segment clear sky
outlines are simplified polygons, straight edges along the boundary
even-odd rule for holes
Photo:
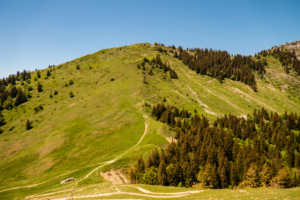
[[[300,0],[289,1],[284,0],[238,0],[232,1],[218,0],[181,0],[158,0],[138,0],[134,1],[116,0],[25,0],[0,0],[0,78],[5,77],[18,71],[41,69],[46,68],[50,64],[57,65],[85,55],[93,53],[102,49],[147,42],[152,43],[156,42],[171,45],[187,47],[209,48],[225,50],[232,54],[254,55],[258,51],[288,42],[300,40]]]

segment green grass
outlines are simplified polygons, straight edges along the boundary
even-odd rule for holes
[[[197,74],[190,70],[177,59],[170,55],[161,54],[162,60],[169,63],[178,74],[179,79],[171,79],[158,68],[153,69],[154,77],[144,73],[135,66],[145,57],[151,59],[159,53],[154,51],[150,44],[136,44],[130,46],[102,50],[65,63],[60,66],[53,68],[52,75],[45,79],[47,69],[41,71],[42,77],[35,82],[36,72],[33,72],[30,85],[35,89],[31,92],[33,96],[29,101],[12,110],[3,112],[7,124],[1,127],[4,131],[0,136],[0,191],[9,188],[39,183],[47,181],[43,184],[35,187],[14,190],[0,193],[0,199],[20,199],[28,195],[64,187],[60,185],[60,181],[72,176],[79,180],[103,162],[111,160],[134,146],[144,133],[145,125],[144,113],[149,115],[150,109],[137,104],[144,101],[153,105],[161,102],[166,97],[166,104],[176,105],[177,107],[186,109],[192,112],[196,109],[198,114],[213,119],[217,118],[212,113],[219,115],[230,113],[238,115],[245,115],[263,106],[270,111],[275,110],[281,114],[285,111],[294,112],[300,109],[297,86],[298,77],[292,75],[285,75],[283,69],[278,61],[272,57],[268,57],[267,73],[263,79],[257,81],[258,85],[258,92],[254,92],[245,84],[226,79],[222,85],[215,79]],[[165,125],[150,118],[149,128],[145,137],[137,147],[123,156],[115,162],[97,170],[88,178],[78,183],[69,183],[77,187],[84,187],[105,182],[99,175],[99,171],[105,171],[111,168],[127,168],[133,165],[139,155],[147,156],[153,149],[163,147],[168,143],[165,137],[171,137],[175,134],[168,130]],[[26,131],[25,123],[28,118],[33,122],[33,129]],[[39,94],[36,89],[38,81],[42,83],[44,91]],[[45,108],[36,114],[33,108],[41,104]],[[289,85],[290,89],[282,91],[282,85]],[[55,89],[59,92],[50,99],[49,94],[53,93]],[[200,105],[197,99],[209,107],[204,108]],[[73,85],[64,86],[71,80],[75,81]],[[71,90],[74,94],[73,99],[68,95]],[[145,75],[148,84],[142,84]],[[76,65],[80,65],[80,70],[76,70]],[[151,67],[147,64],[147,70]],[[9,131],[12,126],[16,127]],[[65,173],[69,174],[58,177]]]

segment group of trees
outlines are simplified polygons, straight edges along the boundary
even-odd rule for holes
[[[277,48],[273,48],[273,50],[271,51],[261,51],[258,55],[266,56],[268,53],[280,61],[285,69],[286,73],[289,73],[289,66],[294,69],[297,73],[299,76],[300,74],[300,62],[296,57],[295,51],[294,50],[291,52],[284,49]]]
[[[207,119],[183,110],[180,110],[173,106],[166,106],[163,104],[159,104],[153,107],[152,116],[158,120],[168,124],[176,133],[176,140],[169,144],[166,148],[158,150],[157,149],[147,156],[146,161],[141,155],[135,165],[130,171],[131,182],[138,183],[178,186],[185,186],[189,187],[195,185],[208,188],[249,187],[269,186],[278,187],[289,187],[299,185],[300,157],[300,135],[295,133],[290,129],[299,129],[300,121],[296,114],[291,113],[280,116],[277,112],[269,114],[264,108],[258,111],[254,110],[253,115],[248,115],[247,119],[241,118],[231,114],[220,117],[211,124]]]
[[[27,99],[28,95],[26,95],[26,91],[23,91],[23,89],[14,85],[10,84],[7,87],[2,81],[2,84],[0,88],[0,110],[5,109],[11,109],[15,106],[17,106],[27,101]]]
[[[136,68],[146,70],[145,66],[147,62],[153,68],[157,68],[162,69],[164,73],[165,73],[169,72],[170,78],[173,79],[178,79],[178,76],[175,70],[172,69],[169,64],[162,62],[159,53],[156,57],[151,60],[144,58],[142,62],[136,66],[138,67]],[[154,75],[152,71],[152,69],[150,69],[149,73],[150,75]]]
[[[1,126],[5,125],[6,123],[3,115],[1,111],[0,109],[0,135],[3,131],[1,128]]]
[[[205,50],[196,48],[197,49],[183,50],[181,46],[178,49],[179,55],[175,49],[174,56],[180,60],[191,69],[197,73],[203,75],[207,75],[218,79],[221,83],[224,78],[229,78],[233,80],[240,81],[250,86],[255,92],[257,88],[254,73],[253,75],[252,70],[256,70],[260,74],[265,73],[264,63],[260,61],[255,61],[249,56],[244,56],[237,54],[232,59],[227,51],[216,51],[211,49],[209,50],[206,48]]]

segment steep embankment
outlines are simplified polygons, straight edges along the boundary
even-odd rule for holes
[[[163,124],[153,121],[149,125],[147,134],[143,137],[145,127],[143,115],[149,113],[150,109],[139,102],[145,102],[153,105],[162,102],[165,97],[167,103],[192,112],[196,109],[198,114],[211,118],[231,112],[241,116],[252,112],[254,108],[264,107],[270,111],[282,113],[286,110],[292,112],[300,109],[299,98],[296,88],[300,80],[291,73],[287,75],[277,60],[272,57],[265,57],[268,61],[267,72],[261,80],[257,74],[258,92],[253,92],[251,88],[242,83],[226,79],[222,85],[216,79],[206,76],[202,76],[189,69],[179,60],[173,57],[172,53],[160,53],[162,61],[167,63],[178,73],[178,79],[172,79],[159,68],[152,68],[146,63],[145,70],[137,68],[137,64],[141,62],[144,57],[151,59],[159,54],[151,44],[136,44],[131,46],[102,50],[93,54],[82,57],[50,69],[41,70],[42,77],[35,81],[38,72],[32,72],[32,77],[28,86],[35,88],[31,92],[33,96],[29,101],[11,110],[4,110],[3,114],[7,124],[1,127],[4,131],[0,136],[0,151],[2,152],[0,162],[0,196],[8,198],[20,197],[50,189],[59,189],[61,180],[72,176],[81,181],[76,187],[97,183],[104,181],[99,175],[101,163],[116,160],[103,168],[118,167],[129,167],[139,155],[149,152],[154,148],[163,146],[168,142],[165,137],[170,137],[165,130]],[[38,187],[28,188],[12,193],[3,190],[10,188],[31,185],[36,186],[41,183]],[[27,119],[33,121],[33,128],[26,132],[25,123]],[[36,89],[38,81],[42,83],[44,90],[40,93]],[[43,109],[35,113],[34,108],[39,105],[43,105]],[[55,89],[59,93],[52,98],[48,97]],[[51,76],[45,78],[47,70],[51,70]],[[134,146],[135,150],[123,155]],[[69,92],[74,92],[74,97],[70,98]],[[69,80],[73,80],[74,84],[69,84]],[[17,82],[19,87],[26,88]],[[149,74],[151,68],[154,75]],[[75,69],[78,64],[80,69]]]

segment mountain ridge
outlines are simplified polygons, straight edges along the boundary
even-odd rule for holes
[[[61,174],[74,170],[73,177],[83,177],[90,173],[98,163],[106,162],[120,155],[136,145],[144,133],[144,115],[151,113],[151,108],[146,104],[153,105],[163,102],[183,108],[193,114],[197,113],[212,120],[227,113],[233,113],[239,116],[244,116],[252,112],[254,108],[258,109],[264,106],[267,110],[283,114],[285,110],[293,113],[300,108],[300,99],[298,86],[300,82],[300,78],[291,70],[289,74],[285,73],[280,61],[269,55],[263,57],[269,64],[265,66],[266,72],[263,76],[254,73],[257,84],[257,92],[253,91],[250,87],[241,82],[225,78],[221,83],[213,77],[197,74],[175,57],[174,48],[161,45],[152,45],[148,43],[142,43],[128,46],[102,50],[47,69],[30,72],[30,77],[25,81],[27,74],[23,75],[22,79],[16,79],[16,86],[26,94],[31,93],[31,97],[25,102],[2,111],[6,123],[0,128],[4,131],[0,136],[0,150],[5,153],[1,155],[0,168],[1,174],[5,174],[0,181],[0,190],[11,187],[46,181]],[[125,155],[117,161],[105,167],[116,167],[125,169],[131,166],[140,154],[149,154],[153,149],[166,146],[168,142],[166,137],[175,137],[174,133],[169,133],[164,129],[165,125],[150,118],[149,130],[146,136],[130,155]],[[159,53],[161,61],[171,68],[166,71],[143,61],[155,59]],[[105,182],[97,175],[99,171],[95,170],[91,177],[79,184],[86,185]],[[46,187],[58,188],[58,177]],[[25,123],[28,118],[32,124],[32,129],[26,130]],[[171,69],[177,73],[178,78],[173,79],[170,75]],[[43,85],[43,91],[37,91],[38,81]],[[144,69],[136,66],[144,62]],[[40,104],[43,108],[35,109]],[[46,188],[40,187],[41,192]],[[29,189],[23,193],[30,193]],[[30,85],[33,89],[28,91]],[[17,96],[11,100],[16,101]]]

